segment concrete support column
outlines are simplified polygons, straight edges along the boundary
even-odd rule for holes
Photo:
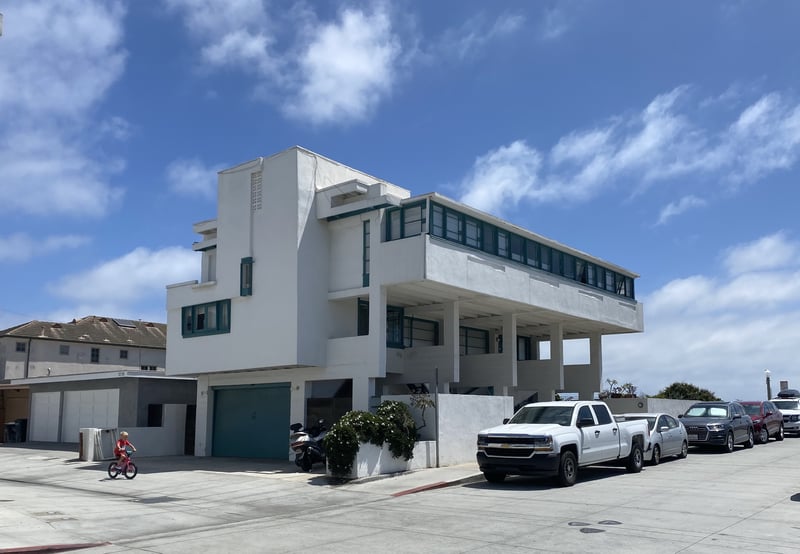
[[[502,334],[503,336],[503,352],[502,354],[506,386],[516,387],[518,383],[517,364],[517,331],[516,326],[517,322],[517,318],[516,314],[508,313],[503,316]]]
[[[553,367],[557,369],[559,376],[559,390],[563,390],[564,386],[564,360],[563,337],[563,324],[557,323],[550,326],[550,361]]]
[[[370,377],[354,377],[352,380],[352,409],[355,411],[368,411],[370,406],[370,399],[376,395],[375,388],[375,379]]]
[[[585,399],[592,399],[594,392],[600,392],[602,389],[603,374],[602,353],[602,335],[599,333],[592,333],[589,338],[590,360],[590,375],[587,376],[586,383],[591,385],[590,396]],[[581,399],[583,399],[583,391],[581,391]]]
[[[301,423],[305,426],[312,422],[306,422],[306,406],[307,384],[305,380],[294,380],[291,382],[290,401],[290,424]]]
[[[459,331],[460,305],[458,301],[444,303],[443,326],[442,338],[446,351],[446,356],[451,368],[439,368],[439,379],[458,383],[460,380],[460,360]]]
[[[196,421],[195,438],[195,456],[209,456],[211,452],[212,426],[213,403],[210,399],[209,380],[208,376],[201,375],[197,378],[196,399],[196,413],[195,417]]]
[[[387,292],[385,287],[378,285],[371,285],[369,288],[369,318],[370,354],[371,359],[369,365],[375,367],[374,376],[382,377],[386,377],[386,348]]]

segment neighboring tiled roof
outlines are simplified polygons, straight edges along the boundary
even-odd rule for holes
[[[0,331],[0,338],[7,336],[25,338],[99,344],[109,344],[166,349],[166,324],[95,316],[89,316],[67,323],[61,323],[41,321],[32,321]]]

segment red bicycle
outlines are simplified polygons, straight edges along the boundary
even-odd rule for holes
[[[108,474],[110,478],[115,479],[118,475],[123,474],[126,479],[133,479],[137,474],[139,470],[131,458],[132,452],[126,448],[126,455],[121,465],[117,460],[110,463],[108,467]]]

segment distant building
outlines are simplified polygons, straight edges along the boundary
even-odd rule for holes
[[[289,422],[311,422],[320,416],[335,418],[348,409],[368,410],[383,395],[438,388],[440,392],[512,395],[517,400],[554,398],[556,391],[570,391],[590,400],[602,387],[602,335],[643,331],[643,308],[634,295],[635,273],[434,193],[412,197],[408,191],[299,147],[219,172],[217,218],[193,225],[200,238],[193,248],[202,254],[199,280],[168,286],[167,373],[198,377],[196,454],[286,458]],[[564,365],[564,340],[589,339],[585,364]]]
[[[49,442],[79,442],[79,428],[86,427],[107,428],[161,426],[165,404],[194,405],[196,385],[193,379],[168,378],[165,373],[166,324],[93,316],[89,316],[66,323],[32,321],[0,331],[0,420],[8,424],[25,419],[26,440]]]

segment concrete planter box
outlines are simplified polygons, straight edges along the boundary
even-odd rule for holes
[[[388,444],[384,443],[382,447],[378,447],[370,443],[360,443],[359,449],[350,474],[345,478],[355,479],[379,475],[397,473],[436,466],[436,446],[435,441],[420,441],[415,444],[413,452],[413,457],[409,460],[394,457],[389,449]],[[329,469],[327,475],[331,475]]]

